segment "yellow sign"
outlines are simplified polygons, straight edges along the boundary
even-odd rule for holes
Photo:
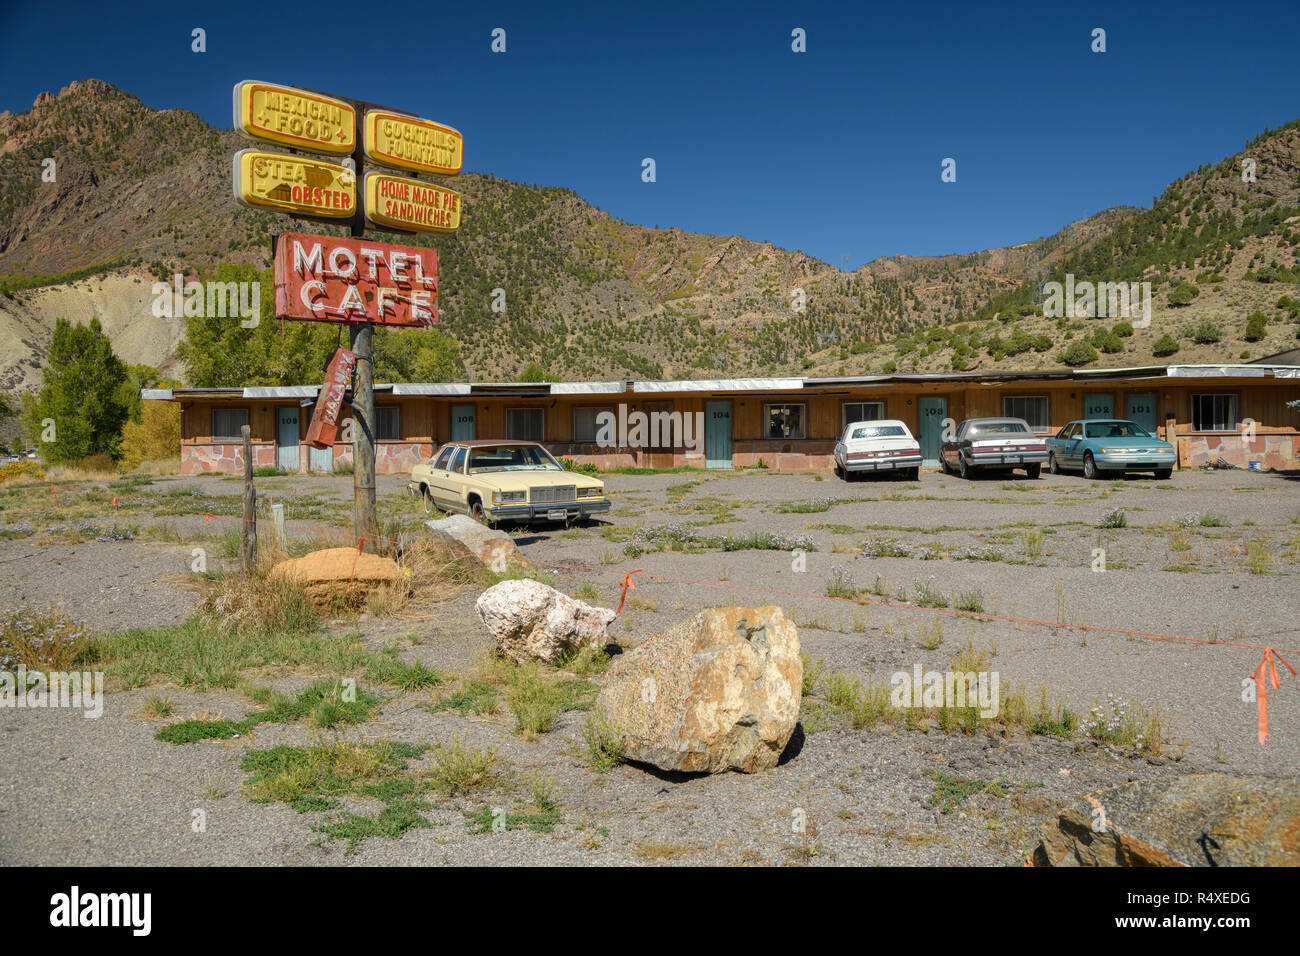
[[[454,175],[460,173],[463,163],[463,136],[453,128],[412,116],[381,110],[368,110],[365,115],[365,126],[363,144],[366,157],[381,165],[418,172]]]
[[[440,186],[414,179],[383,173],[370,172],[365,175],[365,216],[374,223],[412,231],[447,233],[453,232],[460,226],[461,198],[458,193]]]
[[[320,94],[312,93],[286,86],[244,80],[234,86],[234,121],[236,129],[248,137],[306,150],[336,154],[350,154],[355,146],[355,110],[349,103]]]
[[[352,218],[356,209],[356,178],[352,170],[337,164],[304,157],[245,148],[235,154],[233,166],[233,190],[236,199],[247,205],[294,214],[343,220]]]

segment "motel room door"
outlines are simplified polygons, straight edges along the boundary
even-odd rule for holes
[[[476,438],[475,406],[471,404],[465,405],[455,405],[451,407],[451,441],[457,441],[472,440]]]
[[[1112,394],[1085,394],[1084,399],[1084,419],[1110,419],[1114,417],[1114,403]]]
[[[942,443],[943,423],[947,415],[947,399],[943,397],[924,397],[919,399],[919,439],[924,467],[938,467]]]
[[[728,401],[711,401],[706,403],[705,424],[705,444],[706,464],[707,468],[732,468],[732,403]]]
[[[277,464],[280,469],[297,473],[300,467],[299,458],[299,426],[300,410],[296,407],[280,407],[277,411]]]
[[[1154,394],[1129,394],[1126,398],[1126,417],[1154,435],[1156,430],[1156,419]]]

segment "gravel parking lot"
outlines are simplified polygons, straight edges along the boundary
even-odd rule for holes
[[[522,552],[561,589],[595,603],[617,607],[623,574],[641,568],[612,634],[628,648],[708,605],[778,603],[795,621],[811,665],[886,686],[896,671],[949,669],[957,655],[982,662],[1035,705],[1043,694],[1081,716],[1109,697],[1159,713],[1165,736],[1158,756],[1103,747],[1084,735],[946,731],[932,724],[850,727],[815,700],[780,767],[762,774],[696,777],[625,765],[599,774],[582,754],[580,710],[531,740],[513,732],[509,711],[478,715],[428,710],[429,691],[393,691],[373,719],[338,733],[347,739],[462,744],[494,751],[501,773],[473,795],[431,799],[424,826],[360,842],[354,850],[311,829],[327,815],[249,799],[239,761],[247,749],[319,743],[323,733],[303,723],[261,724],[244,737],[177,745],[154,739],[165,720],[142,719],[148,697],[167,695],[177,718],[207,714],[236,720],[257,707],[242,693],[151,684],[107,694],[103,719],[86,720],[72,710],[0,710],[0,759],[17,772],[0,785],[0,860],[7,863],[162,864],[796,863],[1013,864],[1034,846],[1039,825],[1079,795],[1112,783],[1199,770],[1294,777],[1300,764],[1300,684],[1287,673],[1267,701],[1271,734],[1262,748],[1255,737],[1256,705],[1243,699],[1243,681],[1260,662],[1260,645],[1300,649],[1294,597],[1300,560],[1300,486],[1295,475],[1221,471],[1091,482],[1075,476],[967,481],[929,471],[914,482],[744,471],[607,476],[615,507],[607,519],[578,527],[513,529]],[[5,496],[0,518],[0,587],[9,606],[60,606],[99,631],[178,624],[197,606],[193,549],[203,547],[213,571],[227,563],[238,481],[211,476],[154,479],[103,509],[93,489],[63,489],[58,506]],[[488,643],[469,587],[393,619],[369,616],[328,622],[327,629],[457,675],[472,672]],[[259,491],[286,505],[291,536],[346,537],[351,479],[294,477],[259,480]],[[559,822],[547,832],[470,833],[465,813],[528,802],[521,780],[541,775],[552,781]],[[380,476],[384,507],[414,527],[420,518],[397,476]],[[256,675],[258,681],[293,694],[318,674],[281,666]],[[939,775],[987,784],[944,812]],[[349,797],[344,808],[372,814],[380,805],[371,797]],[[796,810],[811,822],[805,834],[791,830]],[[75,535],[66,526],[80,519],[96,527]],[[207,815],[203,832],[192,827],[198,809]],[[130,527],[128,541],[101,531]]]

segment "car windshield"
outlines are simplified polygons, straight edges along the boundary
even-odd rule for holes
[[[971,438],[999,433],[1029,433],[1024,423],[1016,421],[996,421],[969,425],[966,432],[966,436]]]
[[[508,471],[564,471],[563,467],[542,447],[530,445],[503,445],[471,448],[469,474]]]
[[[1086,438],[1116,438],[1125,437],[1148,438],[1153,437],[1144,429],[1133,422],[1123,421],[1112,421],[1108,422],[1096,422],[1085,424]]]
[[[901,426],[893,425],[866,425],[853,429],[849,439],[887,438],[892,437],[906,437],[906,432]]]

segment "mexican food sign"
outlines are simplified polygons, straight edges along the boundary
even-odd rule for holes
[[[352,153],[355,147],[356,123],[356,109],[349,103],[340,99],[287,86],[244,80],[234,86],[234,117],[236,129],[246,137],[315,152],[344,155]]]
[[[367,172],[364,191],[366,217],[373,223],[398,229],[426,232],[452,233],[460,226],[461,198],[459,194],[443,187],[416,179],[376,172]]]
[[[274,260],[275,310],[276,318],[345,323],[366,322],[399,327],[423,327],[437,324],[437,255],[434,249],[290,232],[277,237]]]
[[[252,207],[323,219],[351,220],[356,212],[357,191],[355,175],[351,169],[338,164],[301,156],[245,148],[236,153],[233,164],[233,189],[236,200]]]

